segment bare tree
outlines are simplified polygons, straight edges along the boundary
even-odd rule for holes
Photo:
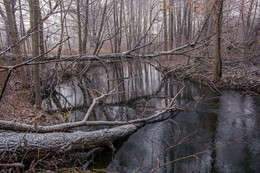
[[[22,62],[22,60],[20,56],[19,56],[21,53],[21,48],[19,44],[17,46],[16,43],[17,43],[19,39],[19,35],[17,26],[16,22],[15,9],[16,1],[14,0],[4,0],[4,4],[6,12],[6,20],[5,18],[6,26],[6,31],[7,35],[8,45],[9,46],[15,45],[12,52],[14,53],[17,65],[18,64]],[[25,86],[26,84],[26,79],[24,67],[22,67],[19,71],[20,74],[17,76],[20,76],[22,80],[22,85]]]
[[[163,14],[164,30],[164,50],[167,51],[168,49],[168,27],[167,22],[168,24],[167,20],[168,22],[167,13],[168,5],[166,4],[168,4],[167,0],[163,0]]]
[[[30,24],[32,29],[34,29],[34,31],[32,37],[32,53],[33,57],[36,57],[40,55],[40,32],[39,34],[40,29],[39,25],[40,19],[39,21],[40,17],[39,15],[40,13],[40,9],[39,0],[29,0],[30,14]],[[40,75],[40,66],[39,64],[35,64],[33,70],[33,80],[34,84],[35,102],[35,106],[37,109],[41,109],[41,105],[42,101],[41,96]]]
[[[104,4],[104,8],[103,8],[101,21],[99,29],[97,35],[96,39],[96,43],[93,54],[97,54],[98,52],[99,49],[100,51],[100,46],[102,46],[102,40],[103,32],[105,24],[106,16],[107,16],[107,12],[108,0],[105,0]]]
[[[172,49],[174,48],[174,39],[175,27],[174,14],[175,16],[174,11],[174,2],[173,0],[169,0],[169,48]]]
[[[23,10],[22,10],[23,8],[21,0],[18,1],[19,5],[19,12],[20,24],[19,22],[20,26],[20,35],[22,36],[26,35],[26,31],[24,21]],[[27,40],[26,38],[25,43],[22,43],[23,51],[25,54],[29,52],[30,52],[30,43],[28,39]]]
[[[89,14],[89,0],[86,0],[85,3],[84,7],[85,13],[85,18],[83,26],[84,26],[84,30],[83,35],[84,35],[82,43],[82,52],[84,55],[87,51],[87,46],[86,48],[87,44],[88,36],[88,31],[89,17],[88,18]]]
[[[82,31],[81,26],[82,28],[81,23],[81,16],[80,5],[81,1],[79,0],[77,0],[77,16],[78,30],[78,41],[79,47],[78,45],[79,50],[79,54],[83,53],[82,52],[82,33],[81,29]]]
[[[222,22],[223,4],[223,0],[216,0],[215,3],[215,7],[217,19],[216,32],[216,43],[214,65],[213,77],[213,81],[216,82],[220,81],[220,80],[222,76],[222,67],[221,50],[221,42],[222,26]]]

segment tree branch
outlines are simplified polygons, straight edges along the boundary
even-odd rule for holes
[[[22,43],[27,38],[36,30],[38,26],[34,28],[31,28],[28,30],[26,35],[25,35],[18,41],[13,45],[12,45],[5,50],[1,52],[0,51],[0,56],[4,55],[5,53],[9,51],[13,48]],[[57,8],[59,4],[59,2],[58,4],[59,0],[57,0],[55,5],[50,11],[38,24],[38,25],[41,24],[51,16]]]
[[[97,102],[99,100],[113,93],[115,90],[114,90],[110,91],[110,92],[106,94],[102,94],[102,95],[98,97],[93,99],[93,101],[84,117],[82,121],[85,122],[88,120],[89,116]]]
[[[175,108],[174,101],[177,97],[183,90],[185,86],[184,84],[183,87],[175,96],[167,107],[155,114],[148,117],[127,121],[87,121],[88,118],[90,113],[93,109],[98,100],[112,93],[114,90],[109,92],[109,93],[101,95],[100,97],[94,99],[83,120],[81,121],[76,122],[59,124],[47,126],[42,126],[35,124],[36,125],[32,125],[21,123],[20,123],[13,121],[8,121],[0,120],[0,129],[5,130],[11,130],[16,131],[46,133],[62,131],[67,131],[71,129],[76,127],[89,126],[96,126],[100,125],[113,126],[121,125],[134,124],[141,124],[148,123],[159,117],[161,115],[169,110],[177,110],[177,108]]]
[[[0,102],[2,98],[8,82],[12,73],[12,71],[18,68],[28,64],[29,63],[35,61],[39,59],[50,52],[54,49],[59,45],[64,43],[65,42],[70,38],[68,36],[68,38],[59,43],[56,44],[53,48],[38,56],[34,58],[21,63],[14,66],[6,66],[0,67],[1,68],[5,69],[0,71],[0,72],[5,71],[6,71],[8,68],[9,72],[7,76],[5,81],[4,86],[2,89],[0,97]]]

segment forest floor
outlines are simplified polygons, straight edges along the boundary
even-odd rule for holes
[[[20,80],[16,78],[16,77],[15,73],[13,75],[9,81],[8,86],[5,91],[2,99],[0,102],[0,119],[2,120],[15,121],[23,123],[34,124],[40,122],[41,125],[54,124],[64,122],[66,121],[62,114],[53,112],[52,114],[48,113],[42,110],[37,110],[32,103],[32,89],[28,88],[22,88],[20,85]]]
[[[194,63],[195,62],[188,62],[188,58],[184,57],[176,57],[169,61],[167,60],[161,63],[161,67],[166,75],[173,75],[180,79],[180,80],[187,79],[202,85],[208,86],[209,87],[217,92],[220,90],[226,89],[226,90],[230,89],[244,91],[254,94],[260,95],[260,62],[256,65],[251,64],[247,65],[242,61],[238,63],[225,63],[225,59],[223,62],[222,77],[220,81],[216,83],[212,83],[213,73],[213,60],[202,61]]]

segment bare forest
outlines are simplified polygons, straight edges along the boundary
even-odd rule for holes
[[[92,114],[98,114],[96,109],[99,105],[123,103],[128,103],[134,96],[127,88],[133,88],[141,82],[144,86],[143,93],[150,92],[144,90],[150,83],[145,79],[125,85],[126,80],[136,79],[140,74],[154,68],[161,74],[162,78],[173,76],[180,82],[188,80],[210,88],[213,92],[218,93],[224,89],[232,89],[246,92],[260,96],[260,0],[0,0],[0,153],[0,169],[12,171],[28,170],[34,171],[41,167],[46,170],[54,170],[63,163],[54,162],[50,157],[51,153],[70,153],[82,147],[87,150],[86,160],[90,160],[89,156],[102,148],[107,148],[114,151],[113,141],[128,136],[146,124],[164,120],[170,118],[165,113],[180,111],[188,106],[176,106],[175,100],[185,87],[180,87],[176,94],[161,108],[146,116],[135,116],[131,118],[103,119],[98,115],[94,118]],[[80,101],[76,96],[72,98],[63,88],[69,83],[75,85],[81,91],[79,95],[85,95]],[[77,109],[87,109],[80,120],[73,120],[71,111]],[[88,126],[90,130],[83,131],[74,129]],[[151,109],[144,107],[142,115]],[[55,168],[49,168],[44,164],[50,164]],[[89,164],[85,164],[85,170],[89,169]],[[81,106],[75,105],[82,102]],[[147,68],[147,64],[152,67]]]

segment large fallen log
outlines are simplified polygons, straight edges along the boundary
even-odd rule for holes
[[[174,101],[184,88],[184,87],[179,91],[166,108],[150,116],[138,119],[126,121],[88,121],[89,115],[98,101],[108,95],[113,94],[113,90],[106,94],[102,94],[101,96],[94,98],[92,103],[89,108],[82,121],[46,126],[39,126],[6,121],[0,121],[0,162],[4,163],[7,159],[12,160],[14,155],[15,158],[32,159],[35,157],[39,158],[48,154],[48,153],[67,152],[79,149],[90,149],[104,146],[108,146],[113,149],[113,141],[131,134],[144,124],[162,120],[170,117],[168,116],[164,117],[163,114],[170,110],[176,110],[174,103]],[[67,132],[76,127],[84,126],[86,125],[117,125],[117,127],[111,128],[105,128],[101,130],[83,132],[85,131]]]
[[[78,149],[91,149],[96,147],[109,146],[116,140],[122,137],[128,136],[134,132],[138,129],[137,125],[128,124],[128,125],[121,126],[109,129],[105,129],[89,132],[78,131],[73,133],[57,132],[40,134],[38,133],[20,133],[16,132],[4,131],[0,132],[0,162],[4,162],[6,159],[10,159],[10,153],[14,153],[18,156],[25,158],[29,158],[34,157],[40,155],[45,155],[49,153],[66,152]]]

